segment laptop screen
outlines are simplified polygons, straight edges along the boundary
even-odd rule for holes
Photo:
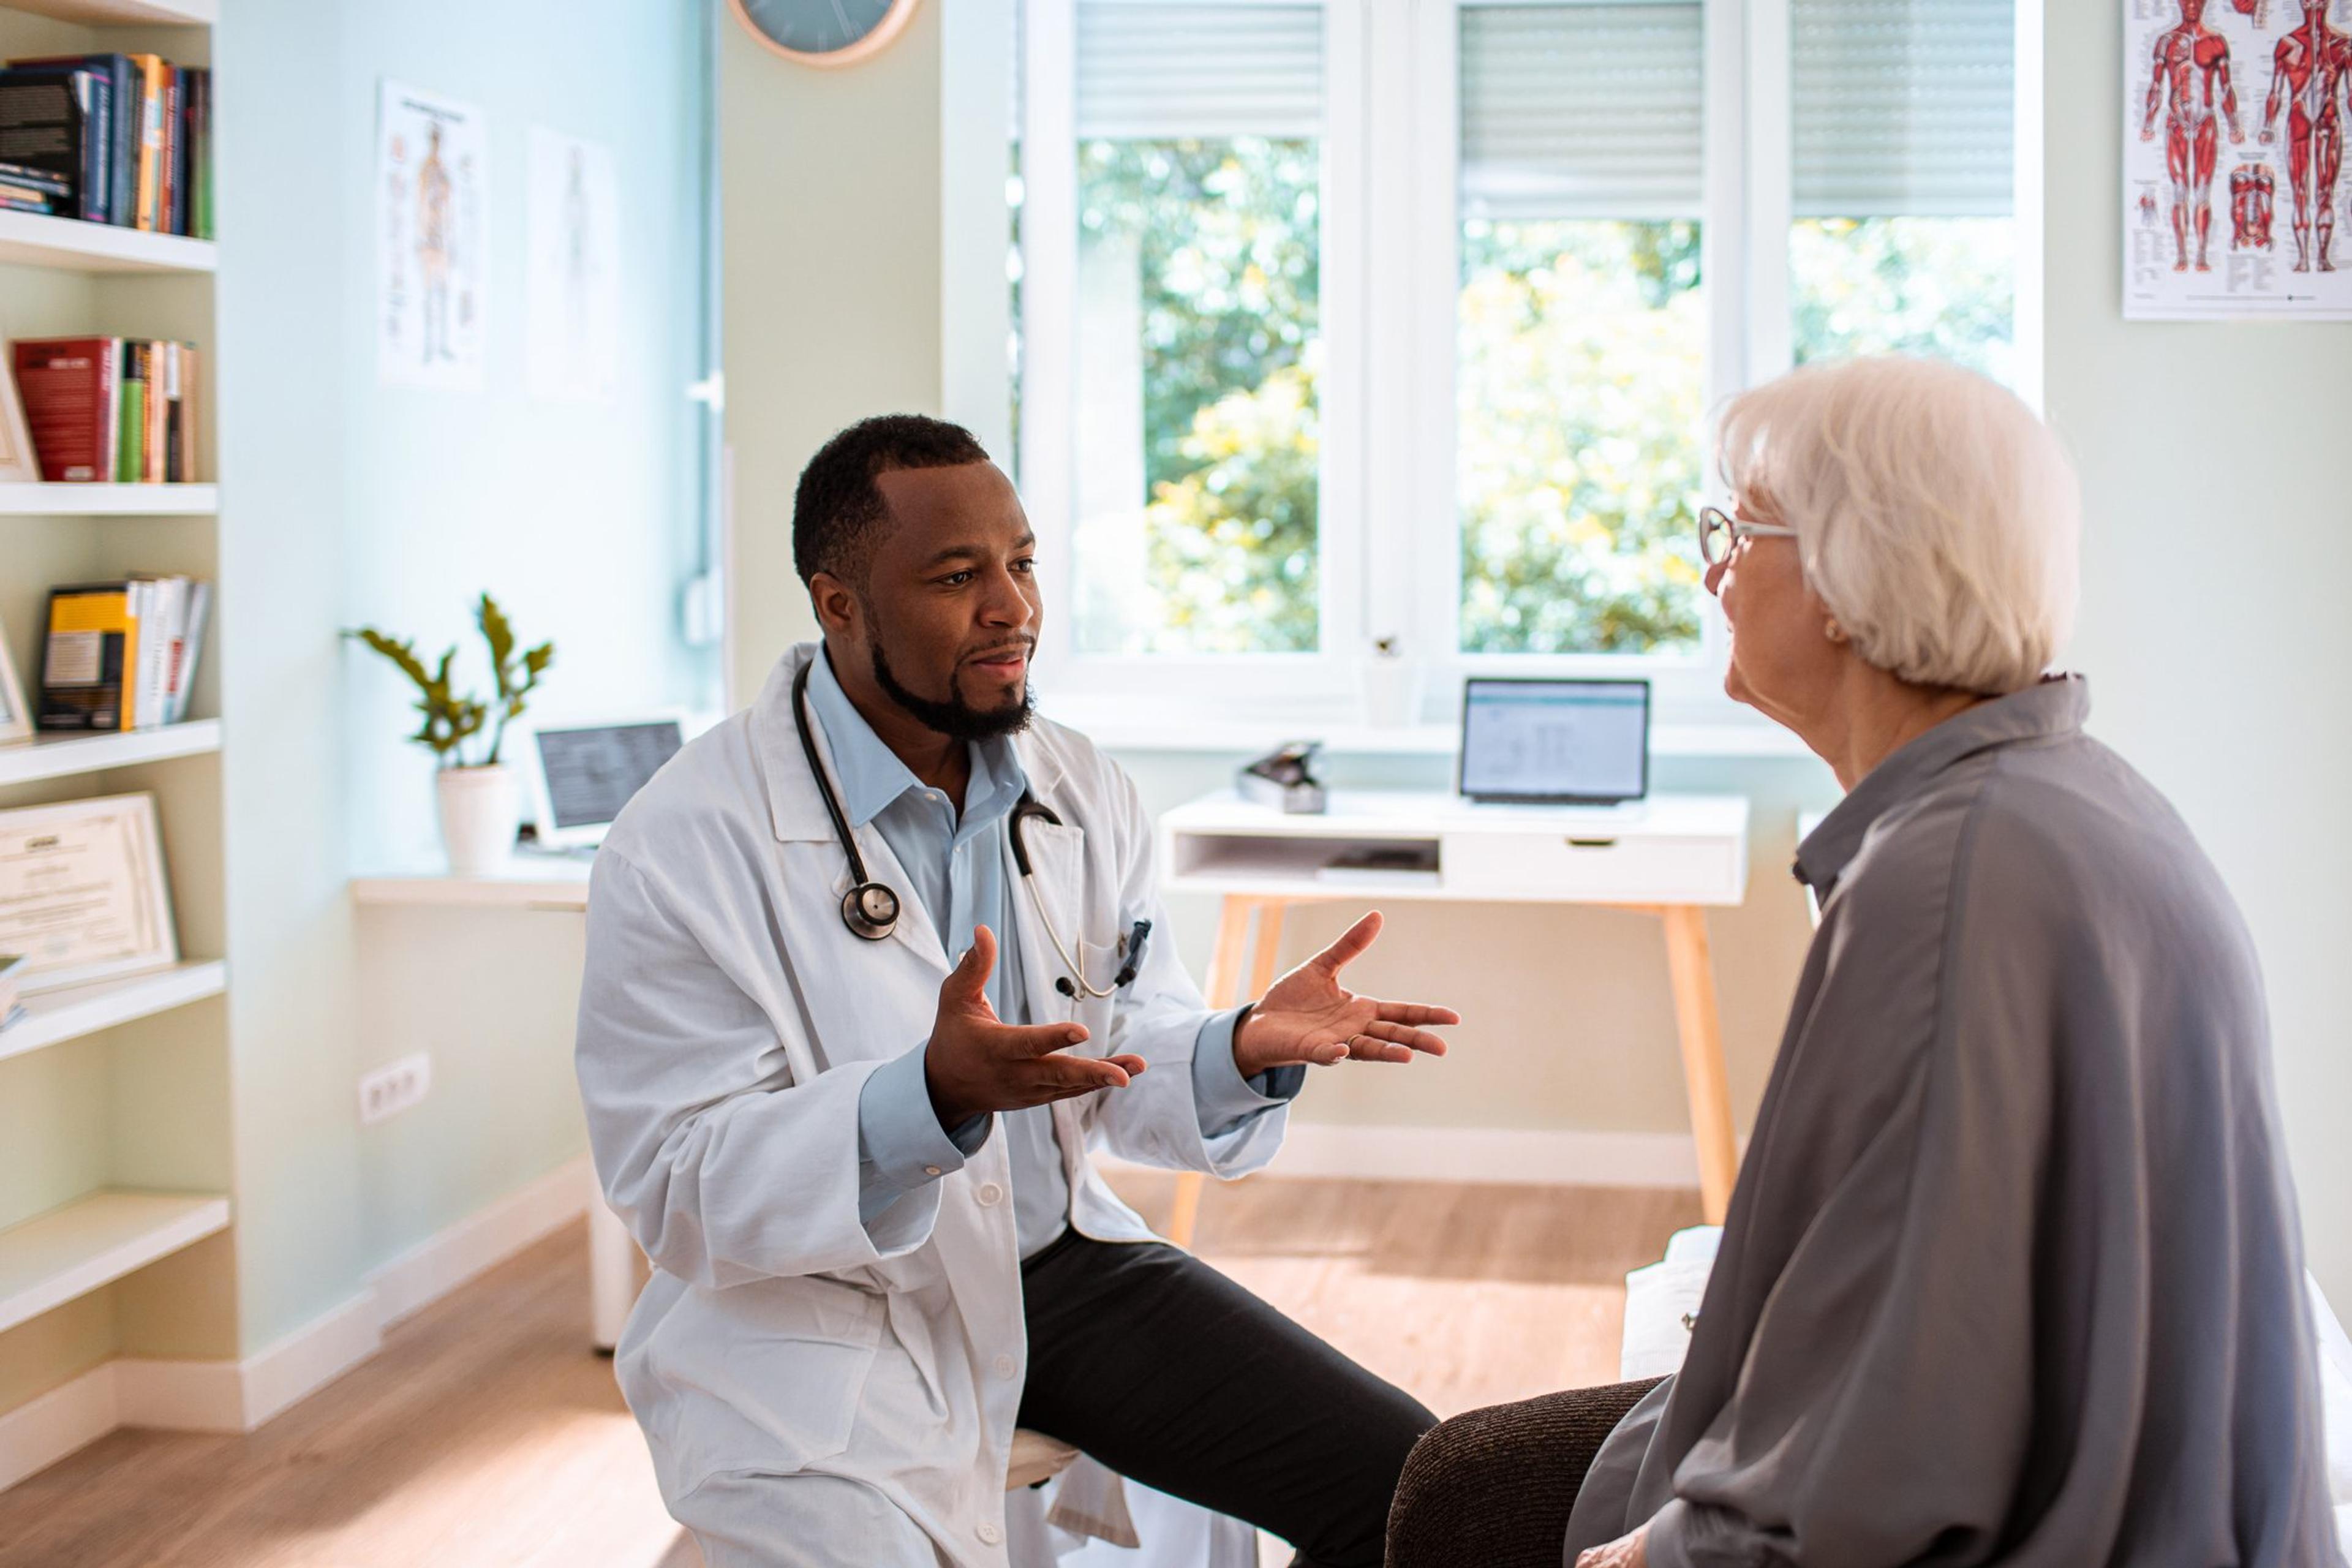
[[[629,800],[682,746],[681,725],[672,719],[655,721],[538,731],[536,738],[555,829],[571,829],[611,824]]]
[[[1645,795],[1650,687],[1644,680],[1472,679],[1466,684],[1461,757],[1461,793],[1477,800],[1615,802]]]

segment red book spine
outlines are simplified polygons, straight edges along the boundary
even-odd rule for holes
[[[50,482],[88,482],[111,479],[106,458],[110,409],[113,400],[112,341],[105,338],[19,340],[13,345],[16,382],[44,479]]]

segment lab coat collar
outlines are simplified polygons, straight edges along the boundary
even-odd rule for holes
[[[810,641],[789,649],[774,667],[751,709],[751,726],[775,837],[782,842],[834,839],[834,827],[802,750],[793,711],[793,687],[801,668],[815,658],[822,645]],[[1029,787],[1042,802],[1067,817],[1057,789],[1066,773],[1051,725],[1041,722],[1013,739],[1012,753]],[[838,751],[822,723],[813,726],[819,756],[832,776],[841,777]]]

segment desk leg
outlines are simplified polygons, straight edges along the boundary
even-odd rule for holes
[[[592,1171],[587,1211],[591,1279],[592,1342],[594,1349],[610,1353],[615,1347],[642,1283],[638,1248],[621,1219],[609,1207]]]
[[[1699,1167],[1703,1213],[1708,1224],[1720,1225],[1725,1217],[1738,1170],[1737,1149],[1729,1105],[1717,1007],[1704,910],[1696,906],[1666,906],[1658,910],[1663,921],[1693,1131]]]
[[[1261,994],[1268,982],[1280,933],[1283,906],[1281,901],[1229,894],[1223,900],[1205,994],[1212,1008],[1236,1006],[1244,1000]],[[1206,1179],[1202,1173],[1187,1172],[1177,1174],[1173,1206],[1167,1238],[1183,1248],[1192,1247]],[[1248,990],[1244,991],[1242,964],[1253,913],[1257,916],[1257,934]]]

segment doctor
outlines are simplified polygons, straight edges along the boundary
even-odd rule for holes
[[[666,1500],[715,1567],[899,1568],[1003,1565],[1007,1452],[1016,1425],[1059,1437],[1127,1477],[1275,1531],[1321,1568],[1378,1565],[1394,1480],[1431,1414],[1196,1259],[1157,1239],[1094,1173],[1089,1150],[1231,1179],[1271,1159],[1307,1065],[1440,1054],[1450,1010],[1353,995],[1340,975],[1381,929],[1375,913],[1239,1012],[1209,1012],[1178,961],[1152,882],[1152,831],[1131,783],[1080,735],[1032,717],[1027,671],[1042,616],[1031,532],[1013,488],[966,431],[929,418],[890,416],[836,435],[802,474],[793,515],[795,557],[824,637],[784,656],[754,705],[691,744],[636,796],[609,834],[593,872],[576,1061],[603,1188],[656,1267],[617,1351],[618,1380],[648,1439]]]

